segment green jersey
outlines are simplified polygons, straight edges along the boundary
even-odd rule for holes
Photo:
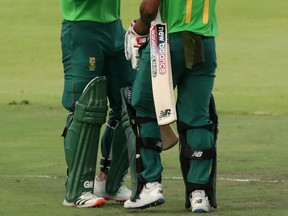
[[[94,21],[102,23],[108,23],[114,21],[119,18],[120,14],[120,1],[122,0],[61,0],[62,12],[62,13],[64,20],[73,21]]]
[[[169,33],[184,31],[190,31],[201,35],[208,36],[214,36],[218,35],[218,28],[215,10],[216,0],[162,0],[161,3],[160,9],[163,22],[167,23],[168,27]]]

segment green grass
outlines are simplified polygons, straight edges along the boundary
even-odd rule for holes
[[[287,45],[286,34],[288,25],[287,21],[288,15],[284,9],[287,4],[285,1],[273,1],[273,7],[271,7],[272,1],[246,0],[242,0],[238,2],[230,2],[226,0],[218,2],[218,17],[220,29],[220,34],[218,38],[218,62],[219,66],[216,81],[215,92],[218,97],[218,103],[222,111],[229,112],[261,112],[273,114],[287,114],[288,110],[287,89],[286,85],[287,77],[286,69],[288,66],[288,61],[285,60],[287,55],[284,47]]]
[[[12,0],[2,0],[0,4],[0,121],[1,125],[0,134],[0,215],[26,216],[105,215],[191,215],[184,207],[184,188],[179,167],[177,147],[162,153],[162,160],[164,165],[163,182],[166,203],[162,206],[141,211],[127,211],[119,204],[109,203],[100,209],[84,209],[64,208],[62,204],[65,178],[65,162],[61,135],[67,113],[61,106],[61,99],[63,80],[63,74],[61,62],[60,36],[61,20],[59,0],[50,0],[49,4],[35,0],[18,1]],[[236,1],[220,0],[217,5],[220,34],[217,39],[218,67],[214,93],[217,102],[220,124],[220,130],[218,144],[218,181],[217,194],[219,208],[208,214],[220,216],[255,216],[286,215],[288,210],[288,176],[287,167],[288,137],[287,132],[288,112],[287,69],[288,65],[286,48],[288,44],[287,37],[288,31],[287,12],[288,2],[284,0],[273,1],[247,0]],[[122,0],[123,4],[122,10],[124,26],[128,26],[131,19],[138,16],[138,4],[140,0]],[[131,181],[127,177],[126,181],[128,186]]]

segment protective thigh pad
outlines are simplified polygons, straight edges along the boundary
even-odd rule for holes
[[[217,116],[215,104],[213,96],[211,96],[209,109],[210,117],[214,125],[209,125],[201,127],[190,127],[184,123],[178,122],[179,141],[180,145],[179,144],[180,151],[179,160],[180,158],[181,169],[186,188],[185,197],[186,197],[185,206],[186,208],[190,208],[191,204],[189,199],[190,193],[194,190],[200,189],[205,190],[209,198],[210,203],[213,208],[217,208],[216,197],[216,167],[217,163],[216,144],[218,129],[218,116]],[[212,169],[210,173],[210,177],[208,185],[200,185],[192,184],[187,181],[187,177],[190,167],[190,160],[205,160],[208,159],[213,159],[212,165]],[[188,129],[196,129],[200,128],[210,130],[214,133],[214,147],[201,151],[193,150],[190,145],[187,145],[187,138],[186,134]]]
[[[87,85],[79,99],[76,103],[72,123],[68,129],[64,140],[65,150],[65,156],[68,168],[67,174],[68,176],[66,184],[66,197],[67,201],[72,201],[84,191],[93,191],[93,183],[95,175],[96,164],[98,149],[99,135],[102,124],[105,123],[107,111],[106,81],[106,77],[96,77]]]
[[[115,127],[112,139],[111,154],[111,163],[108,175],[106,186],[106,192],[110,194],[116,194],[119,189],[123,181],[124,177],[127,173],[129,165],[128,152],[124,130],[120,121]]]

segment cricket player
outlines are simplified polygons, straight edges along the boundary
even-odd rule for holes
[[[176,103],[177,111],[177,128],[179,135],[180,153],[179,157],[186,191],[185,197],[186,201],[185,205],[187,209],[191,207],[192,212],[197,213],[209,212],[212,208],[216,208],[216,143],[218,119],[212,94],[216,68],[215,38],[218,34],[218,28],[215,10],[216,0],[142,0],[140,7],[140,18],[132,22],[126,34],[126,56],[138,70],[132,89],[124,89],[122,94],[126,102],[129,119],[134,119],[130,125],[133,130],[134,136],[130,136],[131,142],[133,137],[136,144],[136,170],[138,178],[135,195],[124,203],[124,208],[131,209],[142,209],[163,204],[165,200],[163,195],[162,176],[163,167],[160,158],[162,140],[156,118],[151,83],[150,48],[149,43],[138,43],[148,36],[151,23],[155,18],[159,9],[163,22],[168,25],[173,81],[171,88],[177,87],[178,94]]]
[[[120,93],[121,87],[131,86],[135,76],[135,72],[132,68],[130,62],[126,60],[124,52],[124,43],[125,31],[119,18],[120,14],[120,0],[87,0],[83,1],[73,0],[61,0],[63,20],[61,36],[62,60],[64,71],[64,87],[62,99],[63,106],[69,113],[63,134],[65,155],[67,166],[67,178],[65,186],[65,197],[62,205],[83,208],[103,206],[106,200],[114,200],[118,202],[125,202],[131,195],[131,191],[122,182],[127,172],[129,164],[125,134],[120,122],[122,103]],[[106,121],[106,125],[101,141],[101,149],[100,172],[95,177],[100,129]],[[109,110],[108,120],[105,119]]]

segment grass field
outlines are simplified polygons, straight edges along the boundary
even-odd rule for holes
[[[125,215],[191,215],[184,207],[184,188],[179,168],[177,147],[164,153],[162,158],[165,169],[163,175],[164,194],[167,202],[162,206],[141,211],[127,211],[119,204],[109,202],[101,209],[82,209],[66,208],[62,206],[65,177],[65,164],[61,134],[67,113],[61,106],[61,98],[63,79],[60,44],[59,38],[61,25],[60,5],[58,0],[43,1],[31,0],[20,1],[12,0],[0,0],[0,126],[0,216],[40,216]],[[219,208],[208,214],[218,216],[257,216],[288,215],[288,164],[287,160],[288,146],[288,93],[287,82],[288,12],[287,14],[288,1],[284,0],[271,1],[249,0],[234,1],[228,0],[220,0],[217,5],[220,34],[217,39],[218,67],[214,92],[220,120],[220,130],[218,144],[218,186],[217,191]],[[137,17],[139,0],[123,0],[123,22],[126,27],[132,18]],[[126,181],[129,187],[129,177]]]

